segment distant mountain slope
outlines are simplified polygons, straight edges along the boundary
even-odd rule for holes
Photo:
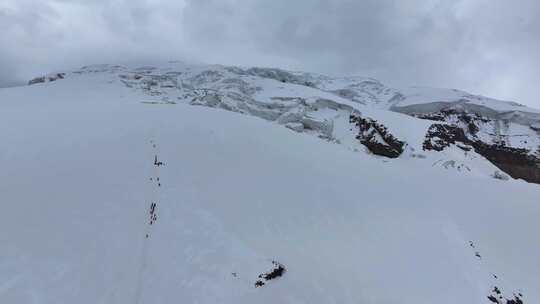
[[[507,179],[507,175],[540,184],[540,111],[511,102],[497,100],[449,89],[422,88],[392,89],[374,79],[359,77],[332,77],[311,73],[293,72],[269,68],[244,68],[213,65],[195,65],[173,62],[164,65],[133,67],[110,65],[88,66],[76,71],[49,74],[32,80],[30,84],[73,78],[82,80],[99,75],[136,91],[143,92],[146,97],[140,102],[173,104],[180,103],[208,106],[255,116],[278,123],[298,132],[307,133],[341,144],[352,150],[365,150],[378,155],[402,158],[416,157],[427,158],[426,164],[454,169],[469,174],[477,174]],[[455,125],[464,133],[458,141],[445,142],[444,138],[456,136],[450,134],[437,134],[427,129],[449,131],[436,125],[441,123]],[[392,144],[387,142],[381,133],[380,126],[405,145],[398,151],[388,153]],[[352,116],[362,116],[372,123],[358,125],[351,125]],[[411,119],[390,112],[397,112],[425,120]],[[436,149],[429,142],[435,140],[440,141]]]

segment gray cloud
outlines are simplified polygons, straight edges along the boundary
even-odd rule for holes
[[[372,76],[399,86],[422,85],[460,88],[501,98],[518,100],[533,105],[540,106],[540,102],[536,97],[535,83],[539,81],[540,59],[538,54],[540,39],[540,27],[538,15],[540,4],[536,1],[520,1],[519,5],[503,1],[472,0],[452,1],[382,1],[377,0],[351,1],[298,1],[276,0],[270,2],[261,0],[247,3],[238,1],[210,1],[190,0],[186,8],[184,22],[188,37],[198,45],[206,45],[209,50],[217,47],[230,48],[232,44],[238,44],[254,55],[247,57],[249,64],[258,64],[272,65],[272,58],[280,58],[285,66],[334,74],[356,74]],[[203,35],[210,28],[219,28],[219,39]],[[260,54],[270,57],[270,61],[261,61]],[[205,13],[211,15],[211,19],[198,18]]]
[[[514,100],[540,108],[540,101],[536,96],[536,85],[540,79],[540,1],[524,0],[516,3],[500,0],[413,0],[409,1],[393,0],[325,0],[249,0],[166,0],[158,1],[136,0],[109,1],[25,0],[7,0],[7,4],[0,4],[0,29],[7,34],[0,36],[0,45],[8,45],[0,51],[0,63],[16,63],[0,73],[0,83],[42,72],[94,63],[180,59],[225,64],[271,66],[333,74],[353,74],[371,76],[395,86],[421,85],[458,88],[498,98]]]

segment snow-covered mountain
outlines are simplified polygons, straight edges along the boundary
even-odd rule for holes
[[[497,100],[449,89],[419,88],[393,89],[374,79],[358,77],[335,77],[265,68],[244,68],[210,65],[189,65],[182,63],[169,63],[165,65],[134,67],[103,65],[86,67],[69,73],[56,73],[34,79],[29,84],[58,80],[66,77],[84,79],[93,75],[107,75],[108,80],[145,94],[143,102],[172,104],[183,103],[213,107],[246,114],[272,121],[298,132],[311,134],[341,144],[352,150],[365,150],[377,154],[397,158],[426,157],[425,164],[458,170],[468,174],[490,175],[505,179],[509,176],[540,184],[540,111],[516,103]],[[400,145],[389,143],[379,128],[384,128]],[[353,117],[362,117],[364,124],[350,125]],[[390,112],[404,113],[427,121],[422,121]],[[448,129],[449,124],[458,127]]]
[[[0,303],[440,303],[461,302],[511,304],[540,302],[540,243],[535,233],[538,229],[540,182],[540,111],[511,102],[501,101],[448,89],[418,88],[394,89],[372,78],[327,76],[265,68],[245,68],[172,62],[153,66],[100,65],[51,74],[31,80],[29,86],[0,90],[0,128],[4,145],[0,152],[0,191],[4,203],[0,226]]]

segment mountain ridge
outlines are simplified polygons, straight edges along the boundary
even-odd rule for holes
[[[62,80],[66,75],[81,76],[97,73],[114,75],[110,81],[118,81],[126,87],[144,92],[154,102],[173,104],[179,102],[214,107],[255,116],[280,124],[297,132],[311,133],[328,140],[345,144],[350,149],[365,148],[375,154],[388,144],[375,136],[377,131],[366,129],[363,135],[356,134],[349,125],[353,112],[360,113],[384,126],[390,126],[388,131],[395,134],[397,139],[407,144],[409,153],[414,156],[419,151],[427,152],[423,144],[427,139],[428,127],[412,127],[408,122],[402,125],[425,130],[416,130],[421,134],[406,134],[399,138],[400,126],[392,127],[393,121],[387,121],[385,111],[395,112],[433,122],[431,128],[437,123],[447,123],[459,126],[465,132],[466,138],[460,141],[461,145],[469,146],[459,158],[444,161],[466,163],[470,153],[479,154],[502,171],[514,178],[520,178],[533,183],[540,183],[540,111],[514,102],[498,100],[457,90],[422,87],[412,87],[405,89],[396,89],[386,86],[376,79],[358,76],[350,77],[333,77],[313,73],[293,72],[275,68],[245,68],[217,65],[192,65],[179,62],[170,62],[162,65],[149,66],[93,65],[69,72],[54,73],[33,79],[29,84]],[[501,173],[492,169],[488,175],[502,177]],[[372,142],[371,146],[380,148],[370,149],[366,142]],[[363,143],[359,147],[354,140]],[[417,136],[424,136],[420,141]]]

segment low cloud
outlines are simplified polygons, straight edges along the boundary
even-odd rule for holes
[[[0,28],[4,34],[0,38],[1,83],[18,81],[40,73],[102,62],[154,61],[176,59],[222,64],[272,66],[337,75],[352,74],[371,76],[396,87],[415,85],[457,88],[497,98],[513,100],[540,108],[540,101],[536,96],[536,85],[540,80],[540,18],[536,15],[540,10],[540,1],[526,0],[517,3],[495,0],[414,0],[410,1],[390,0],[340,1],[306,0],[291,1],[287,0],[192,0],[180,1],[170,0],[154,1],[142,0],[118,1],[4,0],[0,7]]]

